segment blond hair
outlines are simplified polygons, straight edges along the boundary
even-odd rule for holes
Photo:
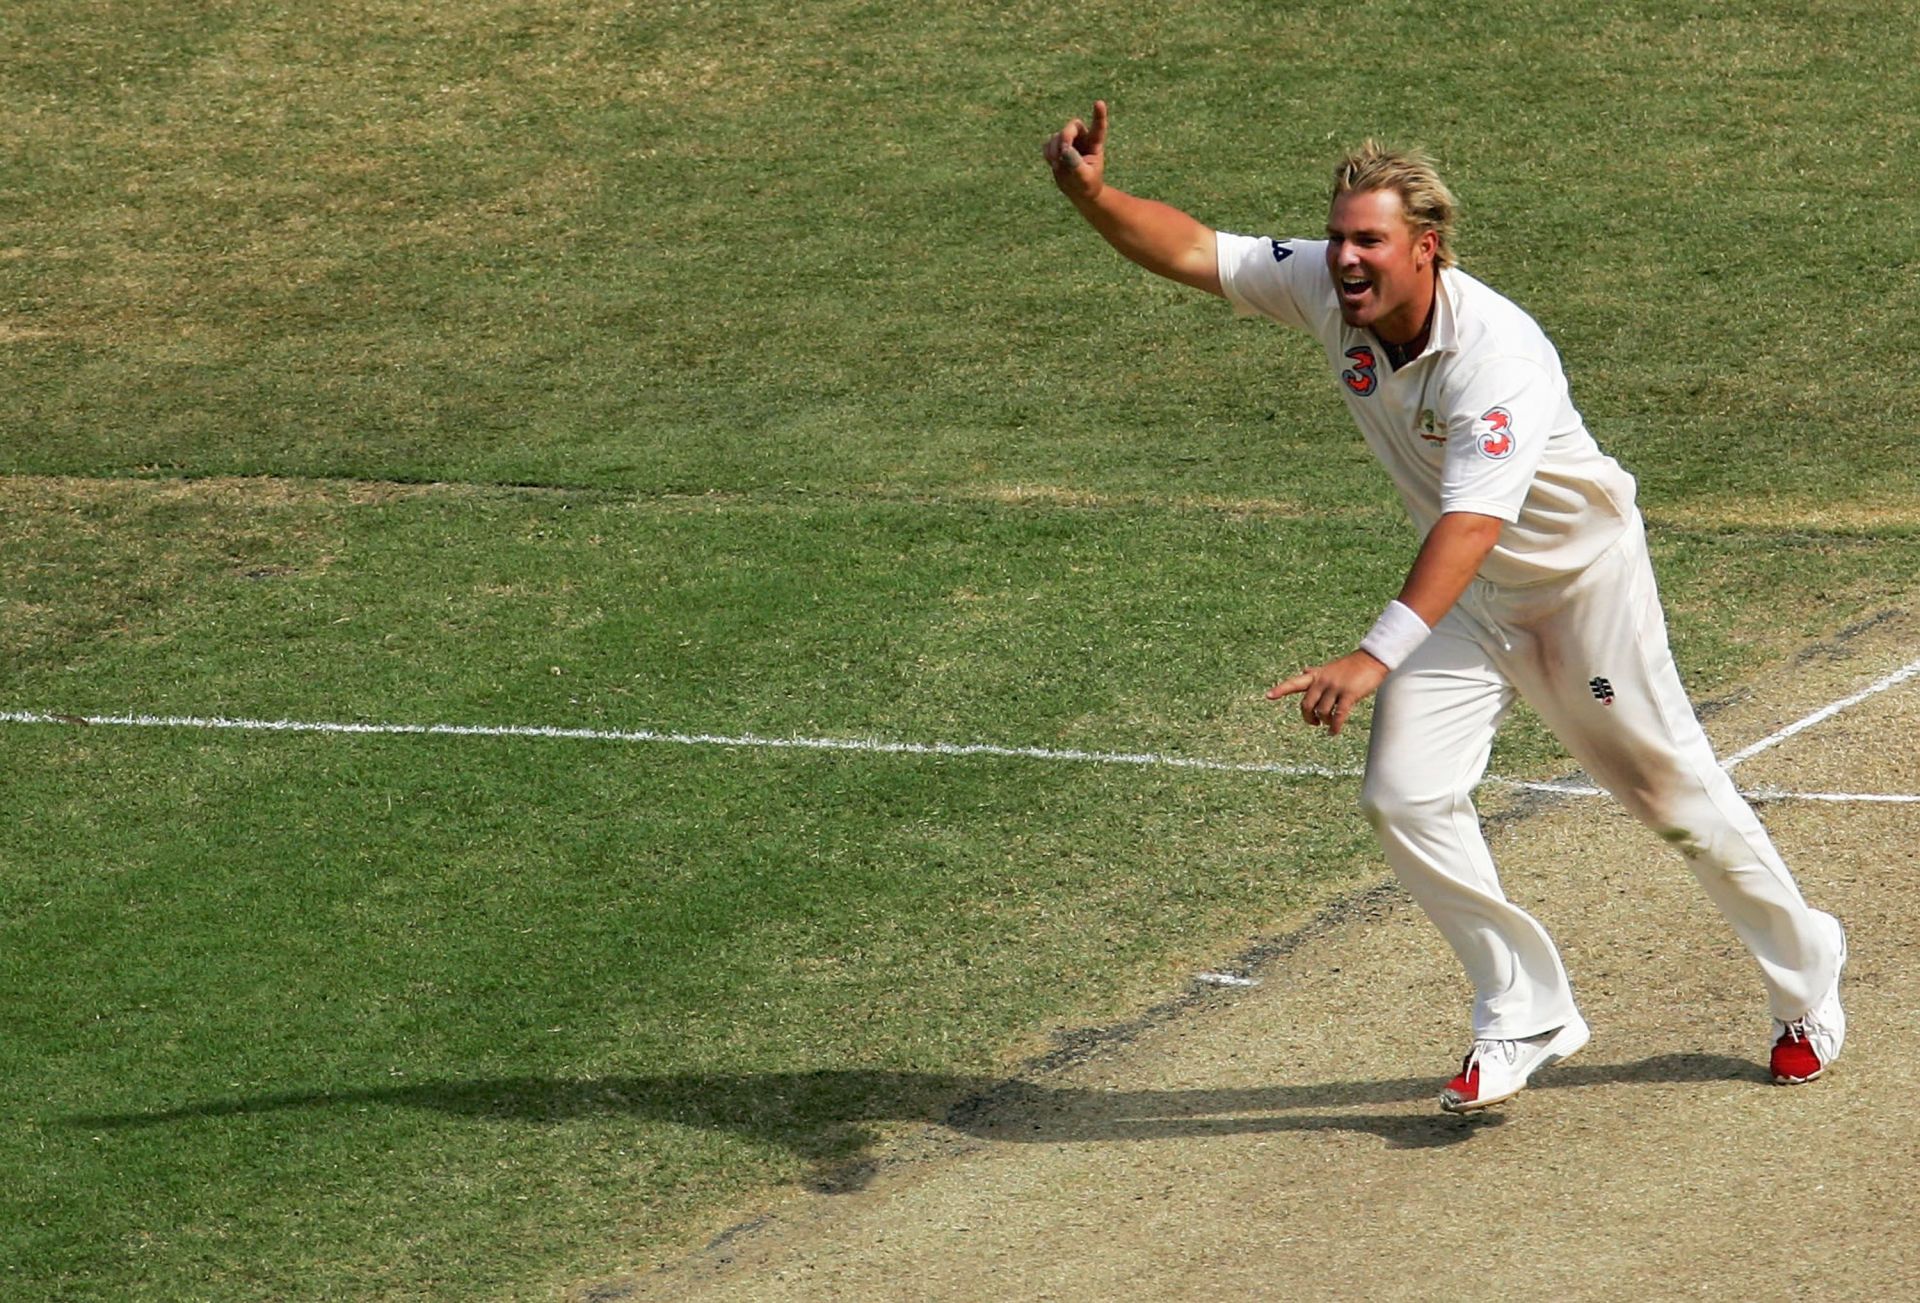
[[[1456,264],[1450,240],[1458,204],[1440,177],[1431,158],[1417,150],[1390,150],[1369,139],[1358,149],[1347,154],[1334,169],[1334,197],[1346,192],[1391,191],[1399,196],[1409,225],[1416,233],[1431,230],[1437,236],[1436,263],[1442,269]]]

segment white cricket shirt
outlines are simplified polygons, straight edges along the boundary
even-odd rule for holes
[[[1635,479],[1597,446],[1571,400],[1558,354],[1539,326],[1521,308],[1455,267],[1442,270],[1429,344],[1420,356],[1396,371],[1373,333],[1344,323],[1327,263],[1325,240],[1279,240],[1218,232],[1217,255],[1221,286],[1237,313],[1264,315],[1311,332],[1324,346],[1336,383],[1366,442],[1388,471],[1422,538],[1445,512],[1466,510],[1507,521],[1479,575],[1496,585],[1523,585],[1563,577],[1585,568],[1614,542],[1635,516]]]

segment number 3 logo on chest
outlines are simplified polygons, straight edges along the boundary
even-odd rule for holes
[[[1376,376],[1377,361],[1372,348],[1357,346],[1346,351],[1345,356],[1354,362],[1355,366],[1342,372],[1341,378],[1350,391],[1359,396],[1365,397],[1373,393],[1378,383]]]

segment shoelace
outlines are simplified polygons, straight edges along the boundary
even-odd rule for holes
[[[1463,1060],[1462,1073],[1466,1074],[1479,1062],[1496,1054],[1510,1064],[1517,1059],[1517,1042],[1512,1040],[1485,1039],[1474,1041],[1467,1055]]]
[[[1807,1019],[1803,1017],[1784,1023],[1784,1038],[1796,1042],[1805,1041],[1809,1039],[1807,1032]]]

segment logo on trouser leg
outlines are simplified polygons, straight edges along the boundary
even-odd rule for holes
[[[1603,677],[1596,677],[1589,681],[1589,686],[1595,699],[1608,706],[1614,704],[1615,696],[1613,688],[1609,680]]]

